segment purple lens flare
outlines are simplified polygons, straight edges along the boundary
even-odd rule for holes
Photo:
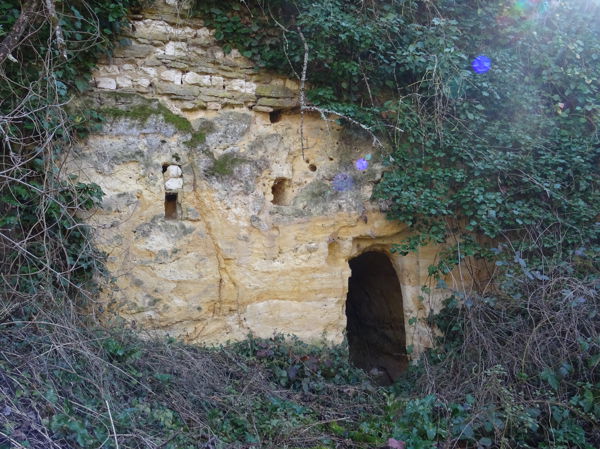
[[[362,171],[366,170],[368,168],[369,164],[367,160],[363,158],[359,158],[355,163],[355,166],[357,170]]]
[[[338,173],[333,179],[332,183],[333,189],[339,192],[347,191],[353,188],[354,182],[352,178],[349,174],[345,173]]]

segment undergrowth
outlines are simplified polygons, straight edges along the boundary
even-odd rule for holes
[[[130,332],[38,322],[4,323],[0,337],[2,348],[0,359],[0,447],[59,448],[163,448],[167,449],[253,447],[365,447],[363,441],[382,443],[386,435],[384,427],[375,422],[385,409],[385,394],[370,384],[365,374],[348,364],[345,346],[312,346],[278,336],[268,339],[249,338],[242,342],[209,349],[184,344],[171,339],[142,339]]]
[[[364,372],[349,364],[347,346],[311,345],[280,335],[264,340],[250,336],[245,341],[209,348],[188,345],[171,338],[145,337],[114,322],[107,329],[82,320],[81,315],[37,310],[33,321],[5,321],[0,327],[0,448],[164,448],[168,449],[217,448],[377,448],[389,441],[406,448],[499,448],[596,449],[600,443],[600,284],[595,276],[577,276],[573,269],[590,261],[578,255],[579,259],[548,272],[549,279],[532,282],[517,262],[511,268],[501,295],[450,297],[441,313],[430,318],[443,334],[433,349],[390,387],[375,386]]]
[[[600,444],[600,284],[597,273],[591,275],[579,270],[595,260],[581,253],[567,263],[549,269],[532,282],[527,267],[516,261],[507,268],[501,291],[486,296],[454,294],[430,321],[442,331],[436,345],[390,387],[375,386],[364,372],[349,364],[347,346],[309,345],[280,335],[267,339],[253,338],[219,347],[205,348],[185,344],[170,338],[144,338],[116,322],[104,329],[67,310],[35,311],[35,321],[5,321],[0,328],[0,447],[61,448],[309,448],[369,448],[382,446],[388,441],[412,449],[465,448],[596,449]]]
[[[588,256],[583,252],[557,266],[548,266],[544,274],[532,275],[524,261],[509,263],[503,276],[498,278],[498,289],[486,295],[457,293],[448,298],[441,313],[430,316],[430,324],[442,331],[435,347],[420,361],[419,374],[411,386],[423,402],[418,407],[430,414],[416,421],[421,424],[436,423],[435,435],[422,433],[423,445],[414,447],[428,447],[432,441],[467,441],[467,447],[490,448],[596,448],[600,446],[600,288],[597,256]],[[581,267],[595,262],[597,268],[580,271]]]
[[[208,350],[171,340],[144,339],[118,325],[100,329],[95,322],[93,305],[82,306],[81,298],[94,299],[85,288],[101,268],[100,258],[89,241],[89,229],[77,221],[78,212],[95,207],[103,195],[98,187],[61,178],[61,158],[75,139],[89,132],[84,123],[98,114],[65,110],[72,94],[86,91],[96,58],[109,52],[134,1],[46,1],[57,9],[54,14],[40,2],[0,1],[0,38],[12,31],[26,4],[35,9],[22,40],[0,64],[0,212],[0,448],[294,448],[375,447],[388,441],[405,448],[513,448],[592,449],[600,447],[600,380],[598,220],[599,91],[597,5],[579,2],[535,2],[517,11],[511,1],[357,2],[346,1],[196,2],[199,10],[227,51],[235,47],[264,67],[282,69],[299,78],[308,59],[309,102],[333,110],[387,137],[393,156],[376,192],[389,203],[389,216],[411,225],[416,234],[396,248],[404,254],[432,241],[455,244],[429,273],[439,278],[470,255],[496,261],[496,278],[477,293],[455,292],[440,315],[429,318],[442,333],[437,346],[390,389],[373,386],[365,375],[348,364],[345,347],[314,347],[281,338],[254,339]],[[488,75],[472,74],[468,62],[481,52],[494,60]],[[215,160],[215,173],[226,174],[236,159]],[[137,109],[129,112],[146,121],[152,111]],[[203,137],[194,133],[189,145],[197,145]],[[171,123],[190,133],[189,123]],[[56,23],[62,28],[62,39],[57,38]]]

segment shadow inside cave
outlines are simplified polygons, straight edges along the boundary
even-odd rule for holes
[[[381,384],[391,384],[407,368],[408,364],[402,295],[400,286],[396,272],[385,252],[368,251],[350,260],[351,275],[349,282],[346,306],[347,326],[347,335],[351,363],[360,368],[372,373]]]

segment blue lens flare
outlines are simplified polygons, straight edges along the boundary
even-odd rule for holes
[[[490,58],[485,55],[479,55],[473,60],[471,65],[473,69],[477,74],[481,74],[485,73],[489,71],[492,63]]]
[[[354,187],[354,182],[352,178],[349,174],[345,173],[338,173],[334,178],[332,182],[333,189],[339,192],[350,190]]]

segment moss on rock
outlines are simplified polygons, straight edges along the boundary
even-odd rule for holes
[[[151,100],[135,94],[116,92],[114,93],[103,93],[102,98],[91,98],[91,103],[90,108],[96,110],[102,118],[123,119],[130,119],[142,123],[146,123],[151,116],[161,116],[165,123],[170,125],[182,133],[189,133],[192,137],[184,143],[192,149],[205,141],[205,133],[201,131],[195,131],[190,121],[183,117],[174,113],[158,100]]]
[[[233,174],[235,166],[246,161],[246,159],[240,157],[232,153],[227,153],[229,154],[224,154],[217,158],[215,158],[212,166],[207,172],[212,175],[216,175],[225,176]]]
[[[163,105],[157,102],[153,103],[141,104],[125,109],[117,107],[111,107],[98,109],[98,112],[107,117],[114,118],[127,118],[144,123],[153,115],[158,115],[162,116],[165,122],[173,126],[181,132],[189,133],[193,133],[193,129],[191,124],[186,118],[176,115]]]

